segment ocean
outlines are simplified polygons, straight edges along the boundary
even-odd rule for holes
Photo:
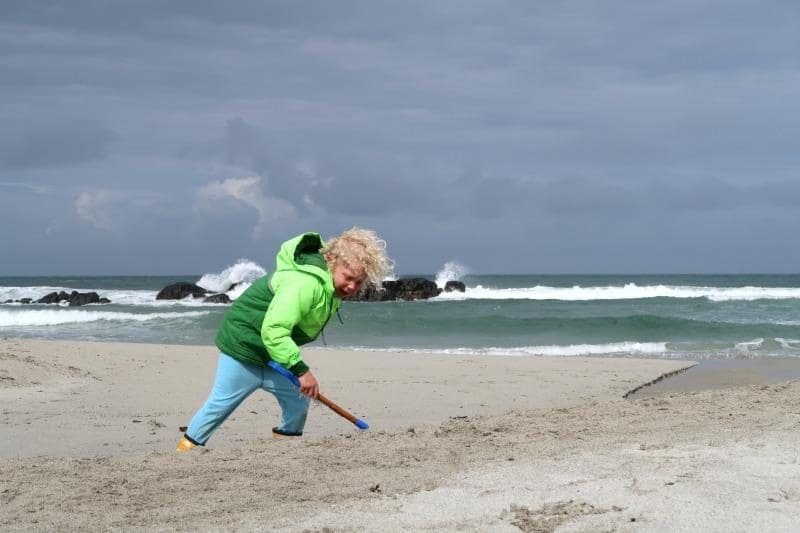
[[[344,301],[341,311],[343,324],[334,318],[313,346],[338,348],[466,354],[532,356],[622,356],[700,359],[747,359],[778,356],[800,357],[800,275],[466,275],[458,265],[448,264],[438,273],[426,276],[442,286],[448,279],[459,279],[466,284],[466,293],[450,292],[425,301],[367,303]],[[51,339],[94,340],[201,345],[211,344],[228,305],[204,304],[200,300],[156,301],[155,296],[162,287],[177,281],[189,281],[214,291],[226,291],[234,282],[239,284],[227,294],[234,300],[251,282],[265,273],[264,267],[243,260],[218,273],[180,276],[32,277],[0,277],[0,302],[25,298],[37,299],[52,291],[94,291],[113,302],[79,307],[37,304],[0,304],[0,336]]]

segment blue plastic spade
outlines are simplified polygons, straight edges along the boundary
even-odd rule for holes
[[[350,413],[333,402],[323,395],[319,394],[319,401],[344,418],[355,425],[358,429],[363,430],[369,429],[369,425],[364,420],[357,418]],[[291,381],[295,386],[300,387],[299,379],[291,372],[274,361],[269,360],[268,366]]]

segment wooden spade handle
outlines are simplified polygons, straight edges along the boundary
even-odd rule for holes
[[[335,403],[322,394],[320,392],[318,400],[321,402],[343,418],[347,419],[347,420],[355,425],[358,419],[346,410]]]
[[[319,401],[344,418],[355,425],[358,429],[365,430],[369,428],[369,425],[363,420],[357,418],[341,407],[320,393],[318,399]],[[277,372],[291,381],[295,386],[300,387],[300,383],[298,378],[288,370],[284,368],[274,361],[270,360],[267,364]]]

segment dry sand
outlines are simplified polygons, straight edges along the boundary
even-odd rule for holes
[[[307,355],[327,395],[369,421],[373,429],[362,434],[321,406],[311,412],[305,438],[290,441],[266,438],[279,413],[273,399],[263,392],[252,396],[218,432],[207,447],[182,456],[173,452],[179,431],[207,395],[216,362],[213,348],[125,344],[52,342],[0,339],[0,529],[57,530],[149,529],[153,530],[422,531],[795,531],[800,520],[800,382],[667,394],[634,401],[621,399],[629,391],[692,363],[672,361],[617,359],[484,358],[315,350]]]

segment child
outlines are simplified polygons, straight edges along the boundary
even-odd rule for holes
[[[310,398],[319,398],[319,386],[317,380],[302,358],[298,346],[315,340],[339,307],[341,300],[357,292],[365,281],[378,286],[392,267],[385,253],[386,244],[375,232],[354,227],[325,244],[317,233],[305,233],[283,243],[277,256],[275,272],[256,280],[233,304],[225,316],[215,341],[220,352],[214,386],[206,402],[194,416],[177,447],[178,451],[184,452],[206,443],[212,434],[243,400],[259,387],[271,393],[278,399],[282,413],[279,425],[272,430],[274,436],[301,436],[305,424]],[[292,383],[267,365],[268,360],[273,360],[299,377],[301,395]]]

